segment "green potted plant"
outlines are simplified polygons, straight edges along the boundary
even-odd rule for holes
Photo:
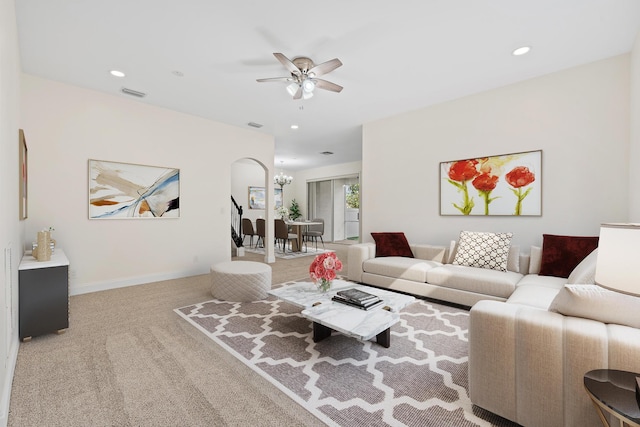
[[[291,204],[289,210],[289,218],[294,221],[302,216],[299,206],[295,199],[292,199]]]

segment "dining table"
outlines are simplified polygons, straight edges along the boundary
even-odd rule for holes
[[[322,225],[322,222],[316,222],[309,220],[297,221],[288,220],[284,222],[289,226],[293,227],[295,230],[294,232],[297,234],[298,238],[296,243],[292,245],[292,252],[300,252],[302,247],[302,238],[304,228],[313,225]]]

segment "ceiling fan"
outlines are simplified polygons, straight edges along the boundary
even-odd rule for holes
[[[298,57],[291,60],[281,53],[272,53],[285,67],[291,73],[291,77],[282,77],[257,79],[257,82],[288,82],[287,90],[294,99],[308,99],[313,96],[313,92],[316,87],[335,92],[340,92],[344,87],[317,77],[328,73],[343,65],[339,59],[335,58],[329,61],[315,65],[312,60],[306,57]]]

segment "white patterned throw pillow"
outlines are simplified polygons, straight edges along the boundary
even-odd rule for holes
[[[458,248],[454,259],[453,264],[490,269],[506,272],[510,245],[513,233],[497,233],[481,232],[461,231],[458,244]]]

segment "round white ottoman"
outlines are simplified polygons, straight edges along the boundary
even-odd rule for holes
[[[267,291],[271,289],[272,273],[271,266],[263,263],[248,261],[229,261],[216,264],[211,267],[211,275],[212,283],[211,292],[214,297],[221,300],[239,302],[255,301],[267,298]]]

